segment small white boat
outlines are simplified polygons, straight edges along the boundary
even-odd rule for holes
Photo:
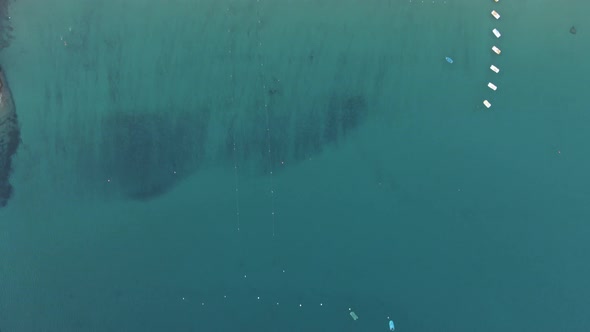
[[[483,103],[486,107],[486,108],[490,108],[491,107],[491,103],[487,100],[484,100]]]
[[[501,51],[498,47],[494,46],[493,45],[492,49],[496,54],[500,55],[501,53]]]
[[[502,37],[501,36],[500,32],[499,32],[495,27],[492,31],[494,35],[498,38]]]
[[[490,69],[496,73],[499,73],[500,70],[495,65],[491,65],[490,68]]]
[[[499,19],[500,18],[500,14],[496,11],[494,9],[491,13],[491,14],[495,19]]]
[[[489,81],[488,86],[489,88],[495,91],[497,90],[497,86],[490,82]]]

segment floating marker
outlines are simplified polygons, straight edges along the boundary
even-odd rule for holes
[[[446,61],[451,64],[454,62],[452,58],[448,57],[445,57]]]
[[[394,331],[395,330],[395,326],[393,321],[391,319],[389,322],[389,327],[390,331]]]
[[[352,311],[350,311],[350,315],[355,322],[358,318],[358,316]]]
[[[484,100],[483,103],[486,107],[486,108],[490,108],[491,107],[491,103],[487,100]]]
[[[491,12],[491,14],[494,18],[498,19],[500,18],[500,14],[494,10]]]
[[[493,45],[492,49],[496,54],[500,55],[501,53],[501,51],[498,47],[494,46]]]
[[[499,73],[499,67],[498,69],[495,65],[491,65],[490,68],[490,69],[496,73]]]
[[[498,38],[502,37],[501,36],[500,32],[499,32],[495,27],[492,31],[494,35]]]
[[[493,83],[489,82],[488,85],[489,88],[495,91],[497,90],[497,85],[496,87]]]

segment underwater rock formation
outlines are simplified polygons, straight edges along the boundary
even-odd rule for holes
[[[13,189],[9,181],[10,174],[12,169],[12,159],[17,150],[20,140],[20,131],[17,118],[16,110],[8,84],[2,68],[0,68],[0,207],[6,206],[7,203],[12,194]]]
[[[233,146],[234,141],[238,145],[237,158],[239,163],[255,163],[256,168],[266,175],[272,169],[277,170],[279,166],[301,162],[313,156],[320,154],[325,147],[338,144],[364,123],[368,117],[369,109],[366,98],[361,94],[352,94],[334,93],[336,94],[321,97],[302,103],[301,108],[295,107],[284,109],[279,102],[274,106],[268,107],[268,121],[263,114],[246,120],[242,119],[240,123],[234,123],[228,127],[225,154],[230,158],[234,153]],[[263,130],[268,125],[269,131]]]
[[[8,12],[9,0],[0,0],[0,50],[9,46],[12,38],[12,31],[13,29],[10,20],[10,16]]]
[[[165,112],[143,114],[125,113],[115,114],[104,119],[102,126],[101,137],[99,145],[98,171],[101,176],[108,179],[110,192],[115,192],[132,200],[149,200],[167,192],[182,179],[194,172],[198,168],[203,157],[208,113],[204,111],[193,115],[170,115]]]
[[[108,180],[107,189],[109,194],[116,194],[132,200],[150,200],[166,193],[181,181],[204,167],[231,168],[237,163],[241,171],[256,176],[268,174],[269,170],[278,171],[288,165],[293,165],[321,153],[326,146],[337,144],[365,122],[368,115],[368,104],[363,94],[350,95],[338,93],[321,97],[301,105],[305,108],[297,112],[278,99],[270,102],[268,109],[253,107],[257,112],[247,107],[225,118],[213,117],[209,106],[187,112],[180,112],[173,110],[124,112],[116,110],[103,118],[100,130],[97,153],[87,164],[95,166],[98,177]],[[280,91],[270,91],[273,99],[281,98]]]

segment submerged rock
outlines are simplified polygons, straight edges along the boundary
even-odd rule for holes
[[[239,165],[241,172],[257,175],[265,175],[317,155],[328,145],[337,145],[365,122],[369,112],[368,102],[362,93],[332,93],[302,105],[299,111],[293,106],[279,101],[280,93],[274,93],[266,110],[262,107],[255,107],[249,112],[242,110],[231,118],[221,119],[206,106],[188,112],[166,109],[151,111],[134,110],[128,111],[115,110],[101,121],[97,152],[80,169],[95,169],[89,178],[104,179],[109,195],[121,196],[134,200],[147,201],[165,194],[186,178],[206,167],[230,168]]]
[[[576,34],[577,32],[576,28],[574,27],[576,26],[572,26],[569,31],[570,31],[571,34]]]
[[[169,112],[163,111],[159,113],[139,114],[119,114],[105,118],[102,127],[100,147],[100,157],[96,162],[102,177],[108,178],[110,182],[109,186],[117,192],[130,199],[143,201],[152,199],[166,193],[182,179],[188,176],[198,169],[202,160],[204,152],[207,132],[206,124],[209,116],[208,112],[199,112],[199,117],[184,115],[169,116]]]
[[[12,194],[13,190],[9,180],[10,175],[12,168],[12,159],[17,150],[20,140],[20,131],[17,118],[16,109],[2,68],[0,68],[0,208],[6,205]]]

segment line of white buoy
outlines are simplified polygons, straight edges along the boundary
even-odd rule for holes
[[[492,31],[493,35],[498,39],[502,36],[501,35],[500,31],[496,28],[495,27]],[[493,45],[491,49],[495,54],[500,55],[502,50],[495,45]],[[491,15],[497,20],[498,20],[502,17],[501,16],[496,10],[492,10]],[[493,64],[489,67],[494,73],[498,74],[500,70],[498,67]],[[496,91],[497,87],[494,83],[490,82],[489,81],[487,85],[491,90]],[[491,104],[487,99],[483,101],[483,103],[486,108],[490,108]],[[494,0],[494,2],[499,2],[499,0]]]

